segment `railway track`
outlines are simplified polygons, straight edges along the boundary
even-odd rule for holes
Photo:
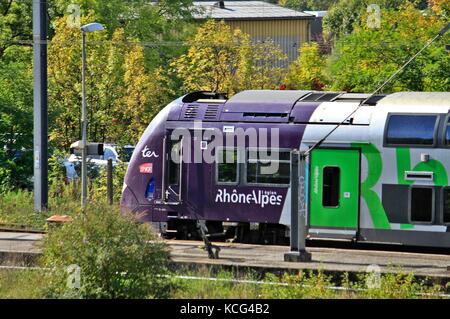
[[[284,254],[289,250],[289,246],[261,245],[218,242],[213,243],[221,248],[219,259],[209,259],[202,241],[172,240],[165,240],[170,249],[171,264],[174,269],[181,268],[197,269],[201,268],[218,269],[226,269],[245,272],[250,270],[259,273],[282,273],[287,272],[294,273],[300,270],[323,271],[329,274],[341,276],[344,272],[355,275],[366,272],[368,267],[374,265],[378,266],[381,273],[404,272],[412,272],[419,278],[430,278],[436,282],[444,285],[450,282],[450,254],[436,251],[426,252],[386,250],[384,245],[378,251],[375,246],[365,249],[352,245],[340,243],[321,242],[310,245],[306,248],[312,253],[312,261],[307,263],[294,263],[284,262]],[[0,265],[14,260],[13,266],[34,267],[42,251],[39,244],[43,238],[43,233],[28,233],[23,231],[21,232],[0,232]]]
[[[0,223],[0,232],[8,232],[27,233],[33,233],[42,234],[46,233],[46,231],[42,229],[32,228],[26,225],[20,224],[12,224]]]
[[[327,248],[344,249],[376,251],[407,252],[425,254],[431,254],[450,255],[450,249],[444,248],[439,248],[415,246],[397,245],[393,244],[360,242],[356,242],[344,240],[318,239],[311,240],[307,239],[307,247],[318,247]],[[23,224],[12,224],[0,223],[0,232],[8,232],[38,234],[45,234],[48,232],[44,229],[32,228]],[[187,240],[165,239],[166,242],[174,244],[178,242],[195,242],[195,240],[191,241]],[[276,246],[272,244],[260,244],[262,246]],[[225,241],[214,241],[214,243],[218,243],[225,244]],[[280,246],[289,247],[289,244],[280,244]],[[198,242],[201,243],[200,239]],[[253,243],[257,245],[259,244]]]

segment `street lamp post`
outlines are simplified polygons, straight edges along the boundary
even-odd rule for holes
[[[86,33],[104,30],[104,28],[101,24],[97,23],[91,23],[81,27],[82,35],[82,146],[81,144],[82,150],[82,182],[81,203],[83,210],[86,206],[87,190],[87,158],[86,160],[87,152],[87,127],[86,104],[85,75],[86,69]]]

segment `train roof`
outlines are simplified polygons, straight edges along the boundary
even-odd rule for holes
[[[450,92],[403,92],[386,95],[376,95],[357,93],[297,90],[247,90],[238,93],[229,99],[225,94],[199,91],[190,93],[181,98],[181,103],[174,103],[167,119],[169,121],[194,121],[217,122],[228,122],[295,123],[316,123],[310,116],[319,106],[324,108],[320,122],[327,122],[336,117],[340,117],[342,113],[349,113],[363,101],[365,106],[371,106],[382,109],[386,107],[390,108],[403,105],[410,106],[412,112],[423,110],[422,106],[439,107],[446,106],[450,107]],[[329,112],[335,109],[339,112]]]
[[[387,105],[394,105],[417,106],[429,105],[438,106],[450,106],[450,92],[400,92],[391,94],[385,97],[378,102],[378,105],[382,106]]]

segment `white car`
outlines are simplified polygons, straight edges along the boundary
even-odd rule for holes
[[[128,163],[130,159],[135,147],[130,145],[123,146],[121,149],[120,156],[117,150],[119,146],[112,144],[104,144],[104,155],[89,155],[87,158],[87,162],[95,166],[106,166],[109,159],[112,159],[113,166],[116,166],[119,162],[123,162]],[[71,154],[67,161],[72,163],[76,163],[81,162],[81,157],[74,154]]]

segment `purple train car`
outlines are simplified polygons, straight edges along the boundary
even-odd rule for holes
[[[196,220],[205,220],[209,232],[242,242],[279,243],[288,241],[290,218],[290,152],[294,149],[306,150],[320,140],[357,108],[369,95],[332,92],[255,90],[241,92],[228,99],[222,94],[206,92],[190,93],[170,103],[151,122],[141,138],[131,159],[125,179],[121,202],[122,212],[132,212],[140,221],[152,223],[163,235],[186,239],[198,237]],[[337,238],[361,241],[384,242],[412,245],[450,247],[450,189],[448,179],[450,168],[449,146],[450,142],[450,93],[422,93],[411,92],[375,96],[371,98],[312,153],[308,160],[308,237],[313,238]]]

